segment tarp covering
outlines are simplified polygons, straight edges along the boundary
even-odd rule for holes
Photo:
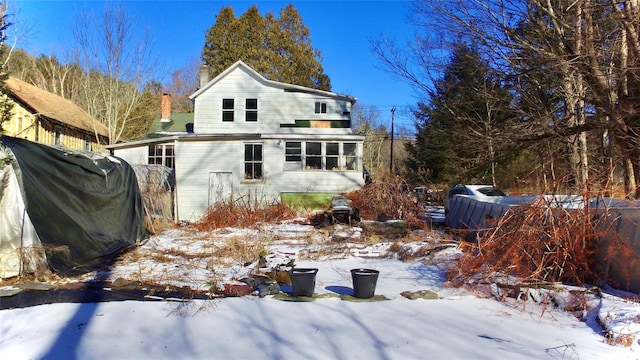
[[[13,154],[12,166],[18,180],[27,213],[44,248],[48,264],[56,272],[63,275],[74,275],[93,270],[106,263],[123,249],[147,238],[142,203],[134,171],[126,162],[110,156],[67,150],[10,137],[2,136],[0,140]]]
[[[42,267],[46,268],[46,262],[39,239],[26,210],[17,179],[11,163],[12,155],[9,150],[0,144],[0,278],[5,278],[17,276],[22,272],[35,273]]]

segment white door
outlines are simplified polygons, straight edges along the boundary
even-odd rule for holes
[[[214,172],[210,173],[209,186],[209,199],[208,206],[210,207],[219,202],[230,202],[232,199],[233,186],[232,173],[228,172]]]

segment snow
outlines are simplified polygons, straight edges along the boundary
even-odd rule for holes
[[[227,264],[213,267],[206,256],[227,240],[240,239],[268,244],[267,268],[284,264],[293,259],[297,268],[318,268],[315,291],[319,296],[310,302],[283,301],[271,295],[200,300],[164,299],[160,301],[128,301],[76,304],[55,304],[0,311],[0,359],[261,359],[460,359],[640,359],[640,303],[627,300],[628,294],[605,293],[602,297],[579,288],[559,287],[556,292],[531,294],[530,299],[551,295],[558,306],[542,301],[499,300],[477,290],[446,287],[444,270],[455,263],[459,250],[443,236],[433,232],[417,233],[415,241],[399,244],[409,251],[439,242],[441,250],[418,259],[404,262],[389,253],[390,241],[369,242],[361,238],[362,230],[339,226],[330,231],[319,231],[308,225],[287,223],[260,226],[253,229],[226,229],[205,233],[173,229],[153,237],[140,248],[136,260],[116,264],[107,272],[88,274],[84,280],[124,278],[143,282],[154,280],[167,284],[203,290],[215,283],[236,281],[258,270],[256,261],[248,265],[245,259],[230,259]],[[380,271],[375,292],[377,301],[353,301],[350,268],[368,268]],[[408,299],[400,294],[406,291],[415,292],[429,290],[437,293],[438,299]],[[609,344],[598,319],[617,337],[627,340],[626,346]],[[156,253],[174,257],[172,262],[154,262],[149,255]],[[573,302],[582,298],[589,306],[576,310]],[[181,258],[177,250],[202,256]],[[578,290],[583,290],[584,297],[570,296]],[[353,241],[335,240],[350,237]]]

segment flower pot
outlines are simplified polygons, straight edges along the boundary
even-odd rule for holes
[[[361,269],[352,269],[351,272],[353,284],[354,293],[354,297],[359,298],[365,299],[373,297],[375,292],[375,289],[379,273],[379,270],[367,269]]]
[[[314,292],[316,275],[319,269],[316,268],[294,268],[291,272],[290,279],[291,277],[292,296],[299,296],[312,297]]]

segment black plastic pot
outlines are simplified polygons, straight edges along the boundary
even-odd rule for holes
[[[316,268],[293,268],[290,275],[292,291],[292,296],[301,296],[312,297],[314,292],[316,276],[318,269]]]
[[[354,297],[359,298],[365,299],[373,297],[375,292],[375,289],[379,273],[379,270],[367,269],[361,269],[352,269],[351,272],[353,284],[354,293]]]

